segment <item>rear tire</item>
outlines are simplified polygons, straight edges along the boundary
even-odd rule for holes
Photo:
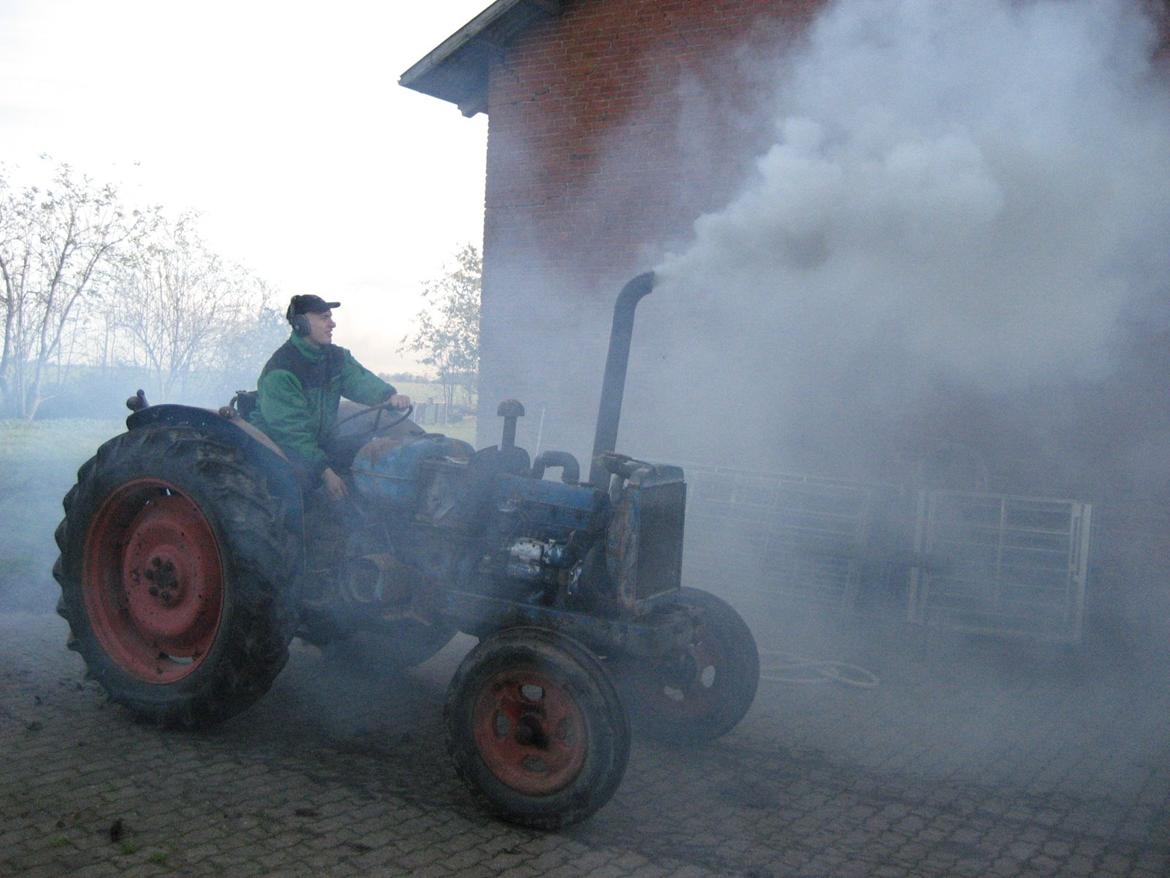
[[[130,432],[111,439],[79,470],[77,483],[64,499],[65,517],[55,534],[61,554],[53,570],[62,590],[57,610],[70,624],[69,647],[81,653],[89,673],[113,699],[144,719],[167,725],[196,726],[219,722],[250,706],[266,691],[286,661],[298,614],[297,588],[301,554],[295,516],[238,446],[184,427],[160,427]]]
[[[538,829],[551,830],[583,820],[605,804],[619,785],[628,759],[630,736],[625,711],[607,672],[586,648],[570,638],[545,629],[522,627],[500,631],[484,639],[463,661],[450,684],[444,713],[449,751],[458,773],[480,804],[503,820]]]

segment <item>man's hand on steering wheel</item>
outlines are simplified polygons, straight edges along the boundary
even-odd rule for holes
[[[359,417],[367,415],[371,412],[376,412],[373,427],[365,431],[372,435],[378,431],[382,415],[387,409],[393,409],[405,412],[387,426],[392,428],[407,418],[413,410],[409,396],[401,394],[394,394],[376,405],[358,411],[338,419],[334,427],[334,432],[342,425]]]

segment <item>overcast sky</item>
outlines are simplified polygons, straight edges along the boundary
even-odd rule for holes
[[[37,156],[45,152],[100,181],[119,181],[126,196],[178,210],[201,211],[203,232],[213,247],[288,293],[315,292],[342,300],[337,340],[373,369],[394,371],[414,365],[395,350],[419,306],[420,283],[438,273],[463,242],[482,242],[486,118],[465,119],[453,105],[399,87],[398,75],[487,7],[491,0],[301,2],[297,0],[102,0],[0,0],[0,159],[14,175],[38,165]]]

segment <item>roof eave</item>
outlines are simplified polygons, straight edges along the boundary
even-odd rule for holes
[[[455,104],[466,117],[487,110],[487,87],[491,60],[509,42],[535,22],[561,13],[564,0],[497,0],[467,24],[400,75],[400,85]]]

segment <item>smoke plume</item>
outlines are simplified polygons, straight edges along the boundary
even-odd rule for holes
[[[776,64],[775,143],[757,160],[751,180],[726,208],[696,220],[693,241],[665,257],[658,269],[672,298],[689,302],[703,337],[714,341],[710,366],[744,358],[753,370],[765,369],[779,406],[809,388],[860,381],[870,399],[903,398],[938,377],[992,391],[1014,391],[1054,379],[1098,379],[1113,367],[1119,333],[1134,319],[1167,321],[1163,299],[1170,267],[1170,101],[1150,62],[1157,34],[1137,4],[1120,2],[936,3],[929,0],[854,0],[833,5],[818,19],[801,50]],[[697,329],[679,324],[675,346]]]

